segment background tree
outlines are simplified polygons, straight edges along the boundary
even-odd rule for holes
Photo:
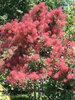
[[[0,0],[0,24],[4,24],[9,21],[10,23],[11,19],[18,18],[20,21],[21,19],[21,17],[25,14],[23,13],[28,13],[29,10],[32,9],[33,5],[38,4],[40,2],[45,2],[45,4],[49,6],[49,9],[54,9],[59,7],[60,6],[66,5],[65,4],[64,0],[59,1],[61,0]]]
[[[68,25],[64,27],[64,29],[66,33],[67,36],[68,34],[72,36],[72,38],[71,39],[75,41],[75,0],[66,0],[66,2],[67,6],[64,7],[64,11],[67,15],[67,17]]]
[[[59,1],[61,0],[32,0],[36,3],[42,2],[46,2],[44,3],[49,6],[49,9],[54,9],[60,7],[58,6],[62,6],[65,5],[65,1],[63,0]]]
[[[28,12],[32,4],[31,5],[31,0],[0,0],[0,24],[4,24],[9,21],[9,23],[11,19],[18,18],[20,21],[21,17],[21,15],[22,17],[24,13]]]

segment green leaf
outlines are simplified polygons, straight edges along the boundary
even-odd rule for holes
[[[21,14],[23,13],[23,11],[18,9],[16,11]]]

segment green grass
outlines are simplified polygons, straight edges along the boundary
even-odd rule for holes
[[[25,94],[20,94],[16,95],[10,95],[11,100],[29,100],[29,97]]]
[[[34,100],[34,93],[32,91],[30,99],[29,96],[26,94],[20,94],[14,95],[10,95],[11,100]],[[48,100],[47,96],[44,95],[44,99],[43,100]],[[41,93],[40,96],[39,100],[42,100],[42,95]],[[36,99],[38,100],[38,93],[36,93]]]

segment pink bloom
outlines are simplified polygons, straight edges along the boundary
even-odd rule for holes
[[[51,58],[47,58],[46,60],[46,64],[49,66],[51,65],[49,64],[53,61],[52,60]]]
[[[68,70],[69,69],[65,64],[61,62],[60,65],[61,72],[66,73]]]
[[[72,59],[69,61],[72,63],[74,63],[74,60]]]
[[[33,38],[29,35],[28,34],[27,40],[28,42],[33,43]]]
[[[55,79],[59,79],[60,75],[60,71],[59,71],[53,76]]]
[[[35,72],[32,72],[29,76],[30,79],[34,80],[39,79],[39,75]]]
[[[68,74],[67,77],[67,79],[71,80],[73,78],[73,74]]]
[[[47,72],[49,76],[51,76],[53,72],[53,68],[52,67],[48,67]]]
[[[12,78],[12,79],[19,80],[18,73],[16,70],[14,70],[10,72],[10,74]]]
[[[24,80],[26,77],[25,73],[24,73],[20,71],[21,72],[18,72],[19,81],[20,80]]]
[[[63,79],[62,83],[66,83],[68,80],[67,79]]]
[[[67,49],[67,52],[70,56],[72,53],[72,49]]]

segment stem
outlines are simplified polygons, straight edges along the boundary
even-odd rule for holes
[[[36,100],[36,85],[34,83],[34,100]]]
[[[42,82],[42,100],[43,100],[43,80]]]
[[[52,100],[55,100],[55,96],[56,96],[57,89],[55,88],[54,92],[53,90]]]
[[[52,98],[52,100],[54,100],[55,94],[56,93],[53,93]]]
[[[40,90],[38,86],[38,100],[40,100]]]
[[[31,98],[31,94],[29,90],[28,92],[29,100]]]

